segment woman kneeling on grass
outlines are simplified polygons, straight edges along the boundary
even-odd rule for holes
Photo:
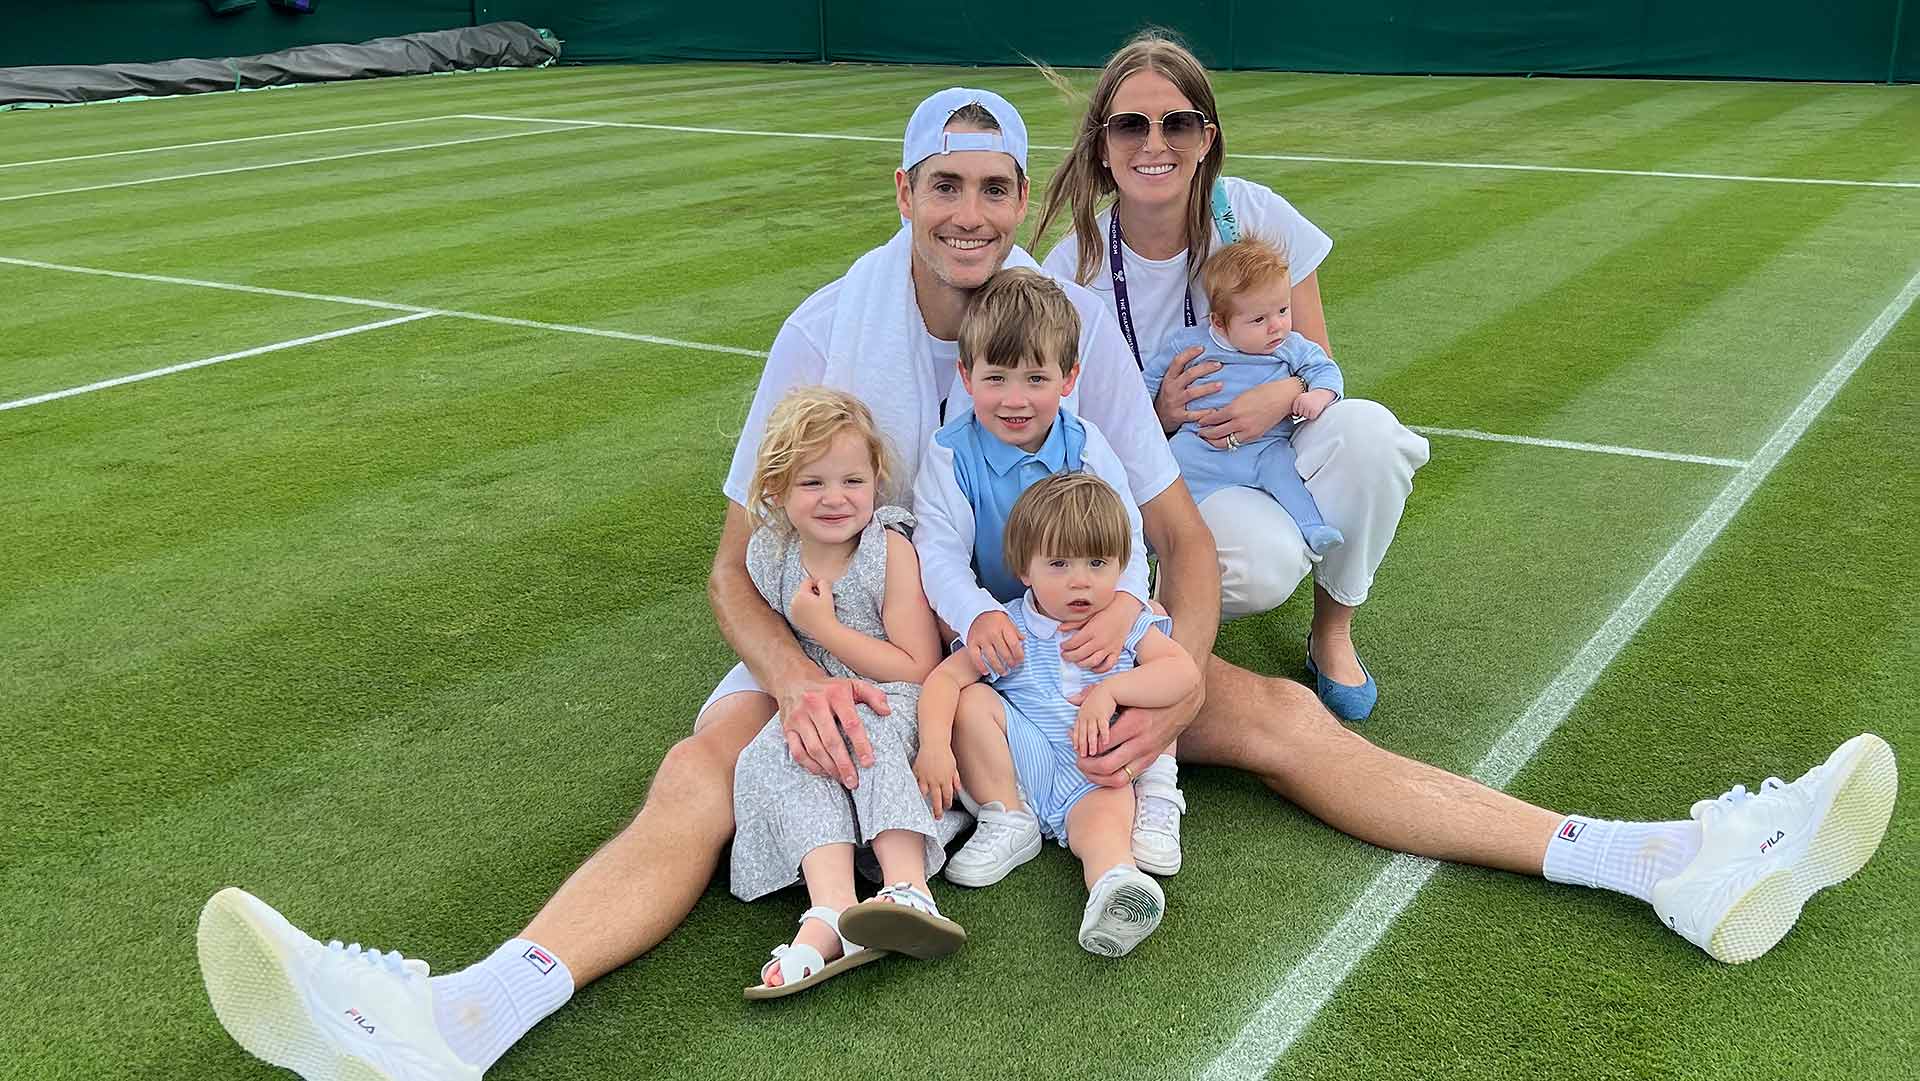
[[[1151,30],[1134,38],[1110,58],[1093,92],[1066,160],[1050,182],[1035,239],[1064,216],[1072,228],[1044,259],[1045,270],[1111,297],[1121,329],[1139,361],[1151,361],[1182,328],[1203,325],[1211,310],[1206,292],[1192,286],[1215,241],[1256,234],[1279,244],[1291,269],[1290,316],[1294,329],[1332,356],[1316,273],[1334,242],[1281,196],[1259,183],[1222,175],[1224,136],[1207,73],[1188,49]],[[1304,664],[1326,709],[1345,721],[1363,720],[1374,709],[1379,689],[1355,651],[1350,629],[1397,528],[1417,469],[1428,460],[1428,444],[1379,403],[1344,397],[1298,428],[1292,440],[1299,471],[1326,521],[1344,537],[1344,545],[1319,560],[1288,513],[1258,488],[1223,486],[1198,504],[1219,550],[1223,616],[1236,617],[1279,607],[1310,571],[1315,579],[1314,610]],[[1305,383],[1290,377],[1248,389],[1217,409],[1196,409],[1197,401],[1222,390],[1217,361],[1200,362],[1198,346],[1175,357],[1153,403],[1166,433],[1188,426],[1221,451],[1255,441],[1289,418]]]
[[[918,559],[899,527],[913,521],[905,510],[875,503],[892,491],[894,463],[867,407],[848,394],[819,387],[795,389],[772,411],[746,505],[761,521],[748,546],[747,570],[764,599],[786,617],[808,656],[832,677],[871,680],[885,693],[891,712],[882,716],[862,704],[858,710],[874,755],[853,789],[802,768],[798,734],[786,734],[776,716],[740,755],[735,772],[731,888],[749,902],[804,879],[811,903],[792,942],[776,946],[747,999],[786,996],[894,951],[922,958],[951,954],[966,940],[964,930],[938,912],[926,881],[945,863],[932,812],[914,774],[919,684],[941,659],[935,617],[921,589]],[[889,885],[866,904],[855,905],[854,850],[869,844]]]

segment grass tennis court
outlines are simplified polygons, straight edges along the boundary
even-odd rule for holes
[[[0,915],[13,955],[0,981],[7,1077],[269,1076],[218,1028],[194,966],[193,921],[216,888],[243,885],[314,935],[401,949],[445,972],[484,957],[638,806],[654,767],[730,660],[703,596],[727,461],[769,341],[790,309],[896,228],[890,180],[906,115],[926,92],[962,82],[1002,91],[1024,111],[1036,145],[1062,146],[1077,111],[1027,70],[706,65],[564,69],[408,79],[0,115],[0,730],[13,760],[0,799]],[[1859,730],[1920,747],[1920,315],[1920,87],[1339,76],[1216,73],[1232,173],[1272,185],[1336,239],[1321,282],[1347,388],[1432,431],[1433,454],[1356,634],[1384,696],[1365,733],[1401,753],[1471,772],[1624,611],[1656,566],[1685,572],[1506,785],[1536,803],[1614,818],[1673,818],[1735,784],[1798,775]],[[798,891],[749,907],[714,883],[683,929],[540,1026],[489,1075],[502,1078],[1274,1076],[1909,1077],[1920,1026],[1920,847],[1910,786],[1877,858],[1756,964],[1719,967],[1627,898],[1453,866],[1434,872],[1367,951],[1328,933],[1411,864],[1323,827],[1240,774],[1189,770],[1186,852],[1162,930],[1122,963],[1078,948],[1079,870],[1057,850],[985,892],[935,884],[972,942],[948,962],[885,961],[778,1004],[743,1003],[739,992],[803,906]],[[1308,598],[1223,629],[1222,655],[1260,671],[1301,676]],[[28,405],[42,395],[241,352],[251,355]],[[1725,531],[1680,561],[1667,554],[1703,521]],[[1851,355],[1859,365],[1827,405],[1818,385]],[[1759,485],[1729,517],[1715,498],[1745,477]],[[1059,153],[1035,149],[1036,193]]]

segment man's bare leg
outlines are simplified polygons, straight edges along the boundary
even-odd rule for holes
[[[1259,676],[1215,657],[1207,660],[1207,700],[1196,720],[1181,736],[1181,761],[1228,766],[1253,773],[1272,789],[1336,829],[1382,847],[1447,861],[1471,864],[1540,876],[1546,850],[1564,816],[1529,804],[1481,784],[1381,748],[1343,726],[1324,710],[1311,690],[1292,681]]]
[[[566,963],[577,989],[631,961],[655,946],[682,922],[712,878],[720,853],[733,832],[732,789],[734,766],[741,752],[776,712],[773,697],[744,691],[720,700],[704,713],[695,732],[671,748],[658,768],[638,816],[576,869],[520,935],[548,949]]]

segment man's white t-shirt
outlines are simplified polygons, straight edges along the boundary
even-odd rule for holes
[[[1178,479],[1179,471],[1155,415],[1140,372],[1112,314],[1110,299],[1064,279],[1059,282],[1080,315],[1080,377],[1073,393],[1064,399],[1066,407],[1097,425],[1125,467],[1135,504],[1143,506]],[[818,290],[794,311],[775,338],[722,490],[734,502],[744,506],[768,415],[793,387],[821,383],[842,278]],[[958,345],[930,336],[934,381],[944,398],[942,423],[971,409],[971,398],[957,378]],[[894,447],[910,474],[901,478],[895,496],[904,503],[925,448],[898,446]]]
[[[1287,256],[1293,281],[1300,281],[1316,271],[1332,248],[1332,239],[1269,187],[1239,178],[1227,177],[1223,180],[1242,236],[1255,236],[1280,246]],[[1164,260],[1145,259],[1126,245],[1123,235],[1122,254],[1135,333],[1141,352],[1142,364],[1159,354],[1169,336],[1183,327],[1184,299],[1189,283],[1186,251]],[[1096,218],[1096,231],[1104,248],[1090,289],[1103,301],[1110,318],[1115,310],[1111,269],[1104,247],[1112,217],[1111,207]],[[1058,278],[1072,281],[1079,262],[1078,238],[1071,232],[1050,251],[1043,262],[1044,270]],[[1195,281],[1191,293],[1197,323],[1203,323],[1211,308],[1205,292]]]

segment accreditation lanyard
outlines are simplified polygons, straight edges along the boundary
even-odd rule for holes
[[[1134,354],[1137,366],[1144,367],[1137,341],[1131,314],[1122,255],[1122,236],[1116,208],[1110,220],[1109,241],[1110,270],[1114,289],[1116,312],[1123,335]],[[1190,286],[1184,294],[1184,327],[1194,327],[1196,322]]]

